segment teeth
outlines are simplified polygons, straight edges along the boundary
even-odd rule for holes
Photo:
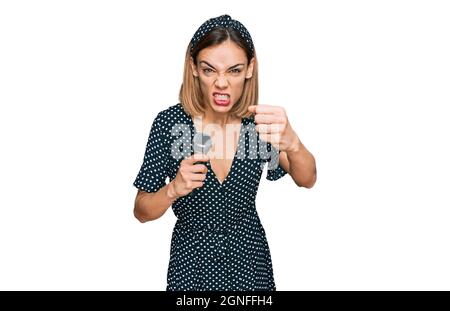
[[[220,100],[226,100],[230,97],[228,95],[216,94],[215,93],[214,97]]]

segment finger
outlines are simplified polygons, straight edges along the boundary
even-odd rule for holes
[[[201,187],[205,184],[204,183],[203,181],[189,181],[188,183],[187,181],[186,188],[189,189],[193,189]]]
[[[185,163],[188,164],[192,164],[198,161],[205,161],[205,162],[209,160],[209,156],[207,156],[206,154],[196,153],[195,153],[190,156],[184,159]]]
[[[204,182],[193,182],[192,185],[193,188],[199,188],[203,186],[204,184]]]
[[[248,111],[252,113],[256,113],[256,109],[257,105],[251,105],[248,107]]]
[[[259,134],[259,138],[263,140],[272,144],[279,144],[280,139],[280,135],[278,134]]]
[[[282,117],[273,115],[263,114],[257,114],[254,119],[256,123],[264,123],[268,124],[273,123],[283,123],[283,121]]]
[[[256,105],[250,105],[248,109],[250,112],[260,114],[272,114],[278,112],[278,111],[280,107],[276,106],[268,105],[263,105],[260,104]]]
[[[263,124],[258,124],[256,125],[256,129],[259,133],[264,134],[268,133],[270,134],[277,133],[281,133],[283,129],[283,125],[282,124],[274,123],[269,124],[261,123]]]
[[[189,173],[187,176],[188,179],[193,182],[201,182],[205,180],[206,178],[206,174],[202,173]]]
[[[190,171],[194,173],[206,173],[208,171],[208,167],[207,169],[206,165],[202,164],[194,164],[193,166],[192,164]]]

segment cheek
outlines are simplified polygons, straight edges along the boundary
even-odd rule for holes
[[[240,79],[235,81],[231,84],[232,90],[232,96],[234,96],[234,98],[237,98],[241,96],[244,88],[245,83],[245,79]]]
[[[200,87],[203,93],[207,93],[211,87],[211,86],[210,82],[206,79],[200,79]]]

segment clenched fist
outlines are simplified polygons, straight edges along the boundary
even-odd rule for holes
[[[286,112],[283,107],[266,105],[252,105],[248,107],[249,111],[255,114],[254,119],[256,124],[256,130],[259,134],[259,137],[273,146],[280,151],[286,151],[295,150],[298,146],[300,142],[299,138],[290,125]]]

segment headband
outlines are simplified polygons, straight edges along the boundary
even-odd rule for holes
[[[198,29],[193,36],[190,42],[191,44],[191,51],[190,49],[191,57],[194,48],[204,36],[215,28],[220,27],[232,28],[240,33],[244,40],[245,40],[246,44],[253,54],[254,50],[252,39],[249,33],[243,24],[236,20],[233,20],[230,16],[225,14],[214,18],[211,18],[204,22]]]

